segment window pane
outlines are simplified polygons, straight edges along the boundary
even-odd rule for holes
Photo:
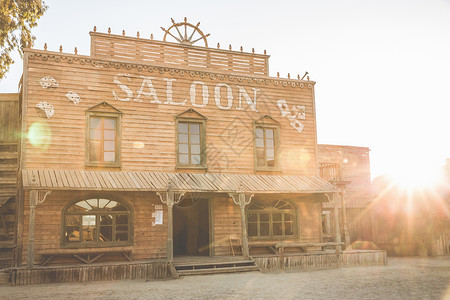
[[[98,206],[98,199],[89,199],[84,201],[87,202],[89,205],[90,206],[93,208],[97,208]]]
[[[268,222],[269,220],[269,214],[263,213],[261,213],[260,216],[260,221],[263,222]]]
[[[188,153],[189,147],[188,149],[188,144],[179,144],[179,153],[188,154],[189,152]]]
[[[112,226],[100,226],[100,230],[99,241],[104,242],[109,242],[113,240],[112,235]]]
[[[291,214],[286,213],[285,215],[284,213],[284,221],[292,221],[293,219],[293,215]]]
[[[113,141],[115,140],[115,130],[104,130],[104,140]]]
[[[190,133],[193,134],[197,134],[197,136],[200,132],[200,125],[198,124],[190,124]]]
[[[269,223],[260,223],[260,236],[269,236]]]
[[[85,212],[90,210],[91,209],[91,205],[90,207],[84,200],[79,202],[78,202],[72,206],[66,211],[68,212]]]
[[[269,148],[274,148],[274,143],[273,139],[266,139],[266,147]]]
[[[185,133],[181,134],[180,132],[179,137],[179,138],[178,142],[181,143],[187,144],[188,142],[188,134],[183,134]]]
[[[282,234],[282,224],[281,222],[279,223],[273,223],[273,235],[276,236],[281,236]]]
[[[100,215],[100,225],[112,225],[113,223],[113,216],[111,215]]]
[[[268,158],[267,162],[267,166],[270,167],[275,167],[275,161],[272,157],[272,159],[269,160]]]
[[[289,222],[284,224],[285,226],[285,235],[294,235],[293,227],[292,224],[293,224],[292,222]]]
[[[101,156],[100,157],[101,149],[101,142],[99,141],[90,141],[89,158],[90,161],[99,161]]]
[[[117,232],[116,235],[116,241],[128,241],[128,232]]]
[[[182,164],[189,164],[189,155],[184,154],[180,154],[179,157],[179,163]]]
[[[257,220],[257,214],[255,213],[249,213],[247,216],[248,222],[256,222]]]
[[[114,162],[115,160],[115,152],[104,152],[104,161],[107,162]]]
[[[115,129],[115,119],[108,118],[104,118],[104,128],[107,129]]]
[[[104,150],[107,151],[115,151],[115,142],[113,141],[105,141],[104,144]]]
[[[266,129],[266,138],[269,139],[273,139],[274,134],[273,133],[273,129]]]
[[[261,128],[256,128],[255,133],[257,138],[262,138],[264,137],[263,133],[263,129]]]
[[[117,215],[116,218],[116,224],[128,224],[128,215]]]
[[[128,226],[126,225],[120,225],[122,226],[117,226],[116,229],[117,232],[127,232],[128,230]]]
[[[178,125],[178,129],[179,133],[188,133],[188,124],[186,123],[179,123]]]
[[[101,118],[99,118],[91,117],[90,120],[90,129],[100,129],[101,127]]]
[[[191,145],[191,154],[200,154],[200,145]]]
[[[95,241],[95,237],[96,233],[95,232],[96,216],[94,215],[86,215],[82,216],[82,233],[83,231],[82,237],[82,241]]]
[[[102,208],[103,208],[110,203],[110,200],[106,199],[99,199],[99,207]]]
[[[64,237],[65,241],[72,242],[79,242],[80,240],[80,223],[81,219],[80,216],[79,216],[73,215],[75,216],[66,216],[66,219]]]
[[[106,204],[105,208],[113,210],[116,210],[113,208],[117,206],[118,204],[119,206],[119,203],[115,201],[111,201],[107,204]],[[102,198],[101,200],[103,200]]]
[[[200,144],[200,135],[191,135],[191,144]]]
[[[256,141],[256,147],[263,148],[264,146],[264,140],[260,138],[257,138]]]
[[[200,155],[191,155],[191,164],[196,164],[196,165],[200,164]]]
[[[100,140],[101,138],[101,130],[99,130],[91,129],[90,132],[90,139],[93,140]]]
[[[274,158],[274,149],[267,149],[266,152],[267,156],[267,160],[273,160]]]
[[[275,213],[271,216],[273,216],[273,221],[281,221],[282,219],[282,214],[280,213]]]
[[[251,236],[257,236],[257,224],[255,223],[249,223],[248,226],[248,235]]]

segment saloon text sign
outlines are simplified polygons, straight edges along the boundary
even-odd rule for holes
[[[258,94],[261,90],[252,87],[250,92],[240,85],[231,85],[224,83],[218,83],[211,87],[204,82],[195,80],[190,83],[189,88],[189,98],[179,99],[174,99],[173,94],[174,83],[178,80],[171,78],[163,78],[159,79],[149,76],[140,76],[141,82],[137,90],[132,90],[129,86],[132,77],[130,74],[122,73],[114,76],[113,81],[119,89],[111,91],[115,99],[126,102],[131,101],[142,102],[148,99],[149,103],[183,106],[188,103],[194,107],[203,108],[207,106],[211,103],[221,110],[231,110],[233,109],[242,111],[248,109],[251,111],[258,112],[257,104]],[[276,102],[282,117],[288,118],[292,127],[301,133],[304,127],[298,119],[305,119],[305,106],[294,105],[290,108],[285,99],[278,99]],[[156,80],[162,80],[165,86],[164,90],[157,91],[152,83]]]

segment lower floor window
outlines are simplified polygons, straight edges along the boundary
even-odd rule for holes
[[[131,241],[131,211],[127,206],[119,202],[107,199],[97,198],[79,201],[73,204],[64,211],[64,244],[69,244],[84,243],[88,244],[125,243]]]
[[[293,236],[295,233],[294,219],[295,211],[291,204],[280,200],[276,200],[266,204],[266,203],[254,201],[248,208],[247,214],[248,230],[248,237],[274,237]]]

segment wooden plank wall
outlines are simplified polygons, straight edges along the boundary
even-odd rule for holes
[[[214,198],[214,227],[215,249],[215,255],[220,256],[224,256],[231,255],[231,251],[229,239],[232,238],[241,240],[242,235],[241,226],[241,220],[240,207],[233,202],[231,198],[224,196],[218,196]]]
[[[47,268],[36,268],[31,270],[18,268],[10,270],[10,285],[16,285],[41,284],[52,283],[78,282],[76,283],[98,281],[127,280],[134,280],[166,279],[171,276],[169,269],[168,262],[153,262],[129,264],[114,264],[91,266],[61,267]]]
[[[166,206],[163,206],[163,212],[164,216],[163,225],[158,225],[152,226],[152,214],[155,210],[155,205],[162,205],[158,197],[153,193],[126,193],[114,192],[115,198],[123,199],[134,208],[134,243],[132,254],[132,259],[162,258],[166,258],[167,222],[167,211]],[[89,193],[77,192],[59,192],[55,191],[42,203],[37,205],[36,211],[35,228],[35,263],[39,264],[41,260],[43,251],[49,251],[53,250],[58,251],[61,249],[62,221],[61,217],[63,208],[67,205],[69,201],[83,197],[88,197]],[[29,192],[26,192],[25,197],[23,235],[23,244],[22,261],[26,263],[26,258],[28,246],[29,202]],[[103,196],[107,197],[112,194],[104,193]],[[54,261],[55,264],[67,261]]]
[[[283,269],[288,271],[314,269],[329,268],[337,268],[336,253],[305,253],[303,254],[288,254],[283,260]],[[382,266],[387,264],[387,253],[383,250],[361,250],[359,251],[344,251],[340,258],[341,262],[341,266],[345,267],[362,266]],[[260,267],[263,272],[272,272],[281,270],[281,264],[279,256],[275,255],[269,256],[261,256],[253,257],[256,264]]]
[[[174,116],[192,107],[207,118],[207,157],[208,172],[239,173],[254,174],[253,122],[265,115],[270,115],[281,124],[280,172],[271,172],[270,174],[316,175],[314,103],[313,98],[313,84],[292,79],[293,88],[290,82],[275,78],[262,77],[259,81],[243,77],[221,77],[207,73],[195,72],[180,69],[156,68],[150,67],[143,69],[136,66],[118,63],[118,66],[98,67],[89,57],[75,56],[60,56],[43,51],[32,50],[25,53],[29,56],[27,69],[28,77],[28,95],[26,127],[37,126],[41,143],[33,145],[28,141],[26,146],[25,169],[85,169],[85,110],[97,104],[106,101],[123,112],[122,125],[122,171],[175,171],[176,158],[175,151],[175,133]],[[155,77],[152,81],[161,104],[151,103],[155,99],[151,96],[142,96],[142,102],[114,100],[113,91],[121,98],[128,97],[114,82],[114,76],[125,73],[130,75],[130,82],[124,77],[120,77],[121,81],[129,87],[135,98],[142,84],[142,76]],[[297,132],[290,124],[289,118],[282,116],[276,102],[279,99],[286,99],[288,105],[303,105],[306,109],[306,119],[300,122],[305,126],[302,133]],[[215,86],[219,83],[227,83],[232,89],[233,101],[232,110],[222,110],[217,108],[214,100]],[[190,86],[193,81],[202,81],[208,86],[209,104],[203,108],[194,107],[190,100]],[[257,101],[258,112],[252,111],[243,98],[241,107],[245,110],[236,110],[239,101],[238,86],[242,86],[253,100],[253,88],[259,89]],[[34,107],[41,101],[46,101],[54,105],[55,114],[49,119],[39,117]],[[166,90],[167,82],[162,78],[173,79],[173,101],[181,102],[187,99],[185,105],[169,105],[164,103],[167,99]],[[59,87],[43,89],[38,81],[45,76],[52,76],[58,83]],[[81,98],[81,102],[76,106],[65,97],[68,91],[76,92]],[[197,104],[202,102],[202,89],[197,85],[196,92],[196,100]],[[226,105],[226,88],[221,88],[222,105]],[[149,87],[144,84],[143,90],[148,93]],[[42,160],[44,154],[46,159]]]
[[[160,63],[187,68],[207,69],[211,70],[220,71],[259,75],[268,75],[268,56],[259,54],[222,50],[210,48],[196,47],[191,47],[172,43],[143,39],[91,32],[92,51],[91,55],[95,57],[107,57],[121,60],[125,60]]]
[[[0,92],[0,143],[17,143],[19,136],[19,126],[20,122],[19,113],[19,93],[7,93],[1,94]]]

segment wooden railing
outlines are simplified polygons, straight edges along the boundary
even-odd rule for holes
[[[337,163],[320,163],[319,166],[320,173],[320,177],[328,181],[337,181],[341,179],[340,172],[340,165]]]
[[[104,57],[143,62],[154,62],[164,64],[189,68],[223,71],[268,76],[268,55],[251,53],[184,45],[159,41],[115,35],[95,32],[91,32],[91,56],[98,57]]]

